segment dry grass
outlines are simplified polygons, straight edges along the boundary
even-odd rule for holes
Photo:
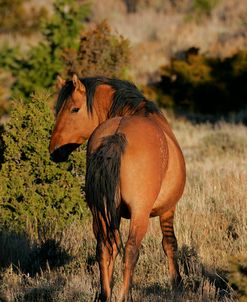
[[[132,292],[132,301],[236,301],[236,294],[228,283],[227,278],[232,256],[237,256],[245,253],[247,248],[247,206],[246,202],[247,156],[247,130],[245,126],[222,123],[213,126],[209,124],[193,125],[189,122],[172,119],[171,121],[186,158],[188,176],[185,192],[177,208],[175,227],[179,244],[179,256],[180,268],[184,283],[183,290],[177,294],[172,291],[169,283],[166,260],[161,247],[161,234],[157,218],[150,220],[149,230],[143,241],[139,261],[137,265]],[[54,235],[50,244],[38,246],[23,239],[12,236],[1,238],[2,245],[0,258],[4,256],[4,245],[7,250],[4,257],[0,280],[0,301],[92,301],[99,289],[99,274],[95,256],[95,243],[89,219],[83,226],[72,225],[61,235]],[[114,297],[118,292],[121,282],[121,258],[118,256],[114,278]],[[127,235],[128,221],[123,220],[122,229],[125,239]],[[13,263],[6,261],[8,255],[12,255]],[[18,256],[17,250],[22,251]]]

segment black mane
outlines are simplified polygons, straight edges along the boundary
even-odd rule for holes
[[[159,111],[158,107],[152,102],[146,99],[142,93],[138,89],[134,84],[127,81],[117,79],[113,79],[102,77],[91,77],[89,78],[80,78],[80,80],[84,85],[86,89],[87,105],[88,112],[92,112],[94,95],[97,87],[104,84],[109,85],[114,91],[111,108],[109,109],[108,118],[111,118],[115,116],[122,115],[126,110],[132,114],[133,114],[140,108],[140,104],[144,110],[145,114],[154,113]],[[59,94],[57,103],[55,109],[57,115],[63,104],[69,97],[73,93],[74,87],[72,81],[68,81],[65,85],[61,90]]]

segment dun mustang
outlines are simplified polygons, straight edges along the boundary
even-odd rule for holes
[[[100,77],[94,78],[78,78],[75,74],[71,81],[66,82],[60,79],[61,88],[56,105],[56,122],[50,141],[50,152],[52,160],[57,162],[66,160],[71,152],[78,146],[88,140],[87,147],[86,199],[93,216],[93,229],[97,242],[97,257],[99,265],[101,285],[101,293],[99,299],[103,301],[111,301],[112,279],[115,258],[120,251],[124,249],[123,280],[120,292],[117,296],[119,301],[127,301],[141,242],[147,230],[150,217],[159,216],[161,229],[163,236],[162,245],[168,259],[169,271],[173,286],[176,287],[181,281],[176,255],[177,247],[177,242],[174,232],[173,221],[176,205],[183,192],[185,181],[185,164],[181,150],[168,122],[155,104],[147,100],[139,90],[130,82]],[[129,235],[124,248],[119,229],[121,218],[130,219]]]

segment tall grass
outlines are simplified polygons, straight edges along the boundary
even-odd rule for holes
[[[237,301],[237,293],[232,289],[228,280],[232,257],[236,258],[247,252],[247,206],[246,199],[247,159],[247,130],[246,126],[221,123],[214,125],[209,124],[193,125],[187,121],[172,120],[172,125],[183,150],[186,160],[188,177],[185,192],[178,205],[175,220],[175,227],[179,245],[179,257],[180,269],[183,280],[183,289],[179,292],[173,292],[170,286],[168,275],[167,262],[161,246],[161,234],[157,217],[151,219],[148,232],[143,241],[139,259],[136,269],[133,288],[131,293],[133,301]],[[58,240],[53,244],[42,246],[27,243],[23,238],[13,240],[13,235],[4,238],[4,247],[2,238],[0,260],[5,246],[9,252],[23,248],[22,256],[33,259],[42,266],[31,272],[25,266],[21,267],[17,260],[13,265],[7,262],[1,267],[0,288],[0,301],[93,301],[99,289],[99,272],[95,257],[95,243],[90,219],[83,225],[71,225],[63,235],[63,240]],[[114,287],[113,302],[118,293],[122,280],[121,258],[117,257],[114,279]],[[127,238],[128,220],[122,220],[122,227],[123,237]],[[75,246],[73,250],[71,244]]]

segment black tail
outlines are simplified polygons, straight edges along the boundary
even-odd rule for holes
[[[103,138],[102,143],[93,153],[88,155],[87,162],[86,185],[86,199],[98,227],[98,236],[106,239],[111,246],[112,238],[116,243],[115,231],[119,232],[120,210],[120,174],[121,156],[125,150],[126,142],[125,134],[117,133],[116,134]],[[103,219],[106,229],[105,231],[101,220]],[[119,244],[117,249],[120,249]]]

